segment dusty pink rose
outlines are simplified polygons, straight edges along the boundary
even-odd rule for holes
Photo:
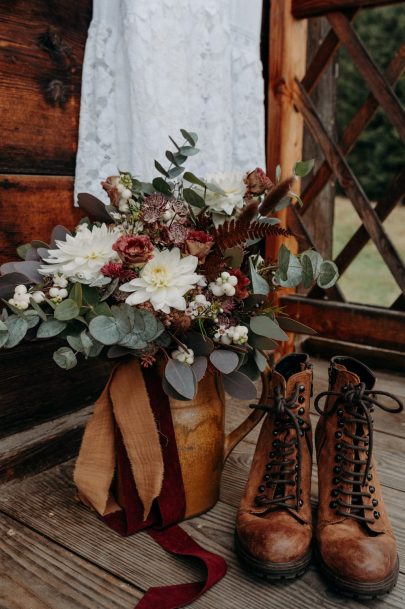
[[[205,261],[206,257],[211,250],[213,245],[213,237],[203,231],[194,230],[190,230],[187,235],[187,238],[185,244],[185,249],[188,254],[193,255],[198,257],[200,263],[203,264]]]
[[[144,263],[151,259],[153,255],[154,247],[149,237],[147,236],[131,236],[123,235],[114,243],[113,248],[118,254],[121,259],[124,263],[131,264]]]
[[[111,262],[105,264],[101,269],[101,273],[105,276],[109,277],[113,279],[117,278],[121,281],[127,282],[136,277],[136,273],[130,269],[125,268],[123,264],[119,262],[119,263],[115,262]]]
[[[106,191],[109,198],[113,206],[118,207],[119,201],[121,195],[117,188],[120,181],[120,176],[109,176],[106,180],[101,182],[102,187]]]
[[[266,191],[273,187],[273,183],[270,179],[266,174],[264,170],[260,168],[256,168],[256,169],[249,173],[245,176],[244,181],[247,187],[246,194],[248,196],[255,196],[262,195]]]

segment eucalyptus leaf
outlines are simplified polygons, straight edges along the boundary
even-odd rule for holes
[[[18,246],[16,251],[17,251],[18,256],[23,260],[25,260],[28,252],[32,247],[30,243],[26,243],[28,244],[25,244]]]
[[[197,356],[194,360],[192,367],[194,373],[197,381],[198,382],[203,378],[206,372],[208,363],[207,358],[203,356]]]
[[[77,305],[80,308],[82,305],[83,295],[82,284],[81,284],[77,282],[75,283],[74,283],[72,288],[70,291],[69,295],[69,299],[73,300]]]
[[[107,356],[109,359],[113,359],[129,355],[134,355],[134,351],[130,349],[117,345],[113,345],[113,346],[109,348],[107,352]]]
[[[188,401],[188,398],[185,397],[176,391],[173,386],[169,383],[165,377],[163,377],[161,381],[162,385],[162,387],[167,396],[174,399],[181,401]]]
[[[193,146],[182,146],[179,151],[181,155],[188,157],[189,156],[193,156],[197,154],[198,154],[199,150]]]
[[[36,327],[39,322],[40,319],[38,315],[35,311],[25,311],[23,316],[27,322],[28,328],[29,329]]]
[[[97,340],[104,345],[112,345],[118,343],[123,336],[120,330],[117,320],[113,317],[103,315],[99,315],[90,321],[89,326],[90,334]]]
[[[9,336],[8,330],[6,326],[5,325],[5,329],[0,328],[0,348],[4,346],[8,340]]]
[[[169,174],[167,170],[163,168],[163,167],[156,159],[154,162],[155,168],[167,178],[169,178]]]
[[[185,172],[183,178],[186,181],[199,186],[205,189],[207,188],[206,184],[192,173],[190,172]]]
[[[302,275],[302,279],[303,287],[306,289],[310,287],[314,281],[314,272],[311,260],[309,256],[302,255],[301,257]]]
[[[225,392],[229,395],[236,398],[249,400],[256,399],[257,395],[256,388],[254,384],[246,375],[239,371],[235,371],[230,374],[222,375],[222,381]]]
[[[317,281],[318,286],[324,289],[327,289],[333,286],[336,282],[339,276],[338,268],[334,262],[330,261],[323,261],[320,267],[320,272]]]
[[[191,367],[187,364],[173,359],[169,359],[165,368],[164,375],[169,384],[181,395],[190,400],[195,397],[197,389],[197,381],[194,373]]]
[[[22,317],[10,317],[5,321],[8,331],[8,338],[5,344],[5,348],[12,348],[22,341],[26,334],[28,329],[28,324],[26,320]]]
[[[239,369],[240,372],[245,375],[251,380],[253,381],[257,381],[259,379],[260,375],[260,371],[253,357],[249,357],[245,363]]]
[[[196,356],[203,355],[208,357],[214,349],[214,343],[210,338],[202,336],[201,334],[195,331],[188,331],[185,335],[181,337],[182,340],[186,346],[191,348]]]
[[[82,295],[82,299],[89,305],[93,307],[99,303],[100,299],[100,293],[98,288],[83,284],[78,285],[81,285]]]
[[[67,298],[57,305],[54,312],[54,317],[58,320],[63,321],[67,321],[75,318],[80,314],[80,310],[78,306],[75,301],[70,298]]]
[[[44,280],[43,276],[38,273],[38,270],[41,265],[41,262],[36,260],[31,260],[27,261],[20,261],[1,264],[0,271],[2,275],[8,275],[13,273],[17,273],[25,276],[30,282],[35,284],[40,283]]]
[[[276,318],[281,328],[287,332],[301,333],[311,335],[315,335],[318,333],[311,328],[294,319],[287,317],[281,317],[281,316]]]
[[[222,349],[216,349],[210,354],[209,358],[214,367],[224,374],[228,374],[234,371],[238,367],[239,363],[239,357],[234,351]]]
[[[183,197],[186,202],[195,207],[202,208],[205,206],[205,202],[203,198],[194,190],[191,188],[184,188],[183,191]]]
[[[254,352],[254,357],[256,364],[260,371],[261,372],[265,371],[266,369],[269,365],[267,358],[257,349],[255,349]]]
[[[27,285],[31,283],[28,277],[19,272],[10,272],[1,276],[0,277],[0,298],[10,298],[13,296],[15,287],[20,284]]]
[[[304,257],[308,257],[311,261],[312,268],[313,272],[313,277],[315,281],[319,275],[321,267],[321,265],[323,261],[323,257],[317,252],[314,250],[310,249],[303,252],[302,251],[301,258],[301,264],[302,262],[302,258]]]
[[[275,340],[284,341],[288,339],[287,334],[281,329],[279,325],[267,316],[261,315],[252,317],[250,321],[250,327],[253,333],[262,336]]]
[[[101,200],[94,196],[88,193],[78,193],[78,203],[79,207],[85,211],[90,217],[97,221],[104,222],[108,224],[113,222],[113,220],[109,214],[107,210],[106,206]]]
[[[81,340],[79,336],[69,335],[66,338],[66,339],[71,348],[75,351],[79,352],[83,352],[84,348]]]
[[[287,272],[287,278],[283,279],[279,269],[275,275],[275,281],[283,287],[295,287],[301,283],[302,277],[302,267],[298,259],[295,255],[290,252],[289,260],[289,264]]]
[[[266,280],[256,271],[252,257],[249,257],[249,272],[251,283],[252,290],[256,294],[261,294],[266,295],[270,292],[270,288]]]
[[[66,370],[69,370],[77,365],[77,359],[73,351],[68,347],[62,347],[53,353],[53,358],[58,366]]]
[[[117,288],[119,283],[119,280],[120,279],[116,278],[111,281],[111,283],[107,285],[100,299],[100,303],[108,299],[113,293]]]
[[[176,166],[167,171],[170,179],[173,179],[177,177],[183,173],[184,169],[184,167],[176,167]]]
[[[50,245],[51,249],[55,248],[56,246],[56,241],[66,241],[66,237],[67,235],[71,235],[71,233],[68,229],[61,225],[56,225],[53,229],[51,235],[51,243]]]
[[[188,132],[188,131],[184,129],[180,129],[180,131],[182,135],[187,141],[190,145],[194,147],[196,144],[198,140],[197,134],[196,134],[192,132]]]
[[[170,197],[172,195],[172,191],[170,186],[169,185],[163,178],[158,177],[154,179],[153,179],[152,183],[155,190],[165,195]]]
[[[278,256],[278,268],[280,275],[281,279],[287,280],[287,274],[289,265],[290,257],[290,252],[286,246],[282,244],[279,251]]]
[[[52,318],[47,321],[43,321],[39,327],[36,335],[38,339],[39,338],[51,338],[56,336],[62,332],[66,328],[67,324],[63,322]]]
[[[93,341],[84,330],[80,335],[80,340],[83,347],[83,350],[87,358],[90,354],[91,350],[93,346]]]
[[[307,161],[300,161],[296,162],[293,169],[293,173],[297,176],[300,177],[304,177],[309,174],[312,170],[314,166],[314,159],[311,159]]]
[[[271,350],[278,348],[278,343],[268,337],[257,335],[250,331],[249,336],[249,341],[248,341],[251,346],[264,351]]]

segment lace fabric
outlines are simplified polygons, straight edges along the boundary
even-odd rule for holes
[[[264,142],[264,90],[260,52],[261,0],[244,1],[240,0],[138,0],[94,0],[93,19],[89,29],[83,68],[79,139],[76,167],[75,198],[78,192],[89,192],[106,200],[99,181],[121,169],[129,171],[145,180],[155,175],[153,160],[157,159],[165,166],[164,152],[170,145],[167,134],[176,135],[181,127],[198,133],[201,154],[188,160],[187,167],[202,176],[218,172],[245,171],[265,164]]]

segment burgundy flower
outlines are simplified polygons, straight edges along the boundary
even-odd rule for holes
[[[117,278],[121,281],[127,282],[136,277],[136,273],[130,269],[125,268],[122,263],[111,262],[104,265],[101,269],[101,273],[105,276],[109,277],[113,279]]]
[[[176,222],[172,222],[170,226],[164,227],[162,231],[162,235],[165,241],[169,244],[173,244],[177,246],[184,244],[187,235],[188,229],[182,224]]]
[[[244,299],[249,296],[249,292],[247,288],[250,284],[249,278],[239,269],[233,269],[228,272],[239,280],[235,288],[235,297],[238,299]]]
[[[203,231],[195,230],[189,230],[187,234],[186,242],[185,247],[186,252],[190,254],[198,257],[201,264],[205,262],[206,257],[212,248],[213,244],[213,237],[207,233]]]
[[[149,237],[147,236],[133,236],[123,235],[114,243],[113,248],[124,262],[128,264],[134,264],[146,262],[151,259],[153,255],[154,247]]]
[[[249,173],[245,176],[244,181],[247,187],[246,194],[248,197],[261,195],[267,190],[273,187],[273,183],[270,179],[266,174],[264,170],[260,168],[256,168],[255,170]]]

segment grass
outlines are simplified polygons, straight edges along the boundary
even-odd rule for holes
[[[389,307],[400,294],[400,290],[374,244],[370,241],[361,251],[339,280],[339,285],[348,301],[353,302]],[[336,256],[361,224],[361,221],[348,198],[336,197],[335,208],[335,216],[333,242],[333,256]],[[402,259],[405,259],[405,206],[399,204],[384,223],[384,227]]]

